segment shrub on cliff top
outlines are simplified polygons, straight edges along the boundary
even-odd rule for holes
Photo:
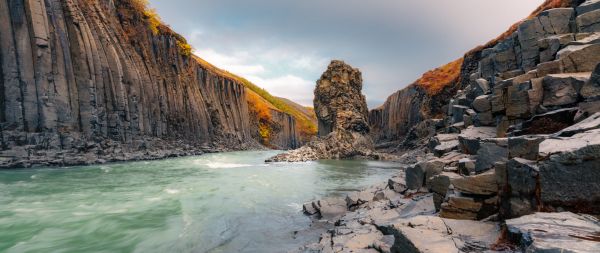
[[[188,44],[186,39],[182,36],[174,32],[166,25],[164,25],[160,17],[154,8],[148,8],[149,2],[148,0],[131,0],[132,6],[137,11],[141,12],[146,22],[148,27],[151,31],[153,35],[157,35],[162,34],[174,36],[176,40],[176,44],[179,52],[182,56],[190,57],[192,53],[192,46]]]
[[[457,81],[460,75],[461,68],[464,58],[462,58],[435,69],[426,72],[416,83],[427,91],[428,95],[436,95],[449,85]],[[547,0],[530,14],[527,18],[528,19],[532,18],[538,15],[542,12],[549,9],[556,8],[569,7],[571,4],[571,0]],[[523,21],[517,22],[519,23],[514,24],[506,31],[499,36],[490,41],[484,45],[474,48],[465,55],[473,54],[472,53],[483,49],[492,47],[502,40],[505,39],[516,31],[518,27]]]
[[[441,67],[428,71],[422,75],[422,77],[416,81],[417,85],[425,89],[428,95],[435,95],[440,93],[444,88],[453,83],[457,81],[460,75],[460,72],[463,61],[463,58],[460,58]]]

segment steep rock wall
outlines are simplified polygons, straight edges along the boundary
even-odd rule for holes
[[[535,69],[537,64],[553,60],[560,46],[566,38],[554,38],[539,42],[538,39],[553,35],[577,31],[583,33],[595,32],[593,22],[587,20],[597,14],[593,11],[588,11],[587,19],[583,18],[576,19],[576,13],[569,13],[564,10],[553,13],[551,18],[545,10],[558,7],[572,7],[580,5],[583,0],[573,0],[553,1],[549,0],[536,9],[529,18],[511,27],[507,32],[485,45],[474,49],[464,55],[455,79],[441,82],[442,90],[435,93],[428,92],[422,82],[423,77],[419,80],[403,89],[396,92],[389,97],[383,105],[369,112],[373,138],[377,143],[394,142],[402,141],[411,129],[424,119],[435,118],[442,118],[449,109],[447,102],[452,97],[460,90],[467,88],[471,83],[474,88],[476,79],[483,77],[490,83],[495,83],[495,74],[501,79],[505,79],[518,76],[530,70]],[[471,103],[479,93],[475,92],[466,92],[466,99],[459,101],[455,101],[456,105],[464,106]],[[562,21],[556,24],[550,24],[550,19]],[[443,71],[445,66],[429,72]],[[587,22],[587,25],[578,25],[577,22]],[[555,31],[553,25],[557,26],[560,30]],[[549,64],[544,69],[554,67]],[[566,70],[571,72],[575,70]]]
[[[272,110],[271,113],[274,124],[273,129],[274,127],[272,136],[270,140],[270,144],[274,146],[274,148],[281,149],[294,149],[299,147],[302,145],[299,134],[297,130],[297,125],[295,119],[290,115],[276,110]]]
[[[0,0],[0,122],[3,166],[25,166],[36,162],[34,157],[51,161],[41,164],[61,164],[101,162],[115,159],[109,154],[103,154],[109,147],[126,144],[114,150],[120,153],[145,149],[174,149],[184,142],[189,153],[198,153],[204,149],[227,148],[242,149],[257,145],[251,136],[249,115],[244,86],[233,79],[223,76],[210,66],[202,64],[182,48],[186,40],[163,25],[151,29],[142,10],[131,0]],[[75,153],[89,153],[86,158],[67,160],[63,152],[43,152],[43,150],[71,150]],[[160,153],[142,152],[139,159],[169,156],[176,150]],[[171,145],[158,145],[157,141],[175,143]],[[120,157],[125,161],[132,157]]]

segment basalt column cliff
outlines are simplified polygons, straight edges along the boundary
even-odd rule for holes
[[[0,119],[1,135],[0,167],[20,167],[35,164],[56,165],[94,163],[121,160],[162,158],[168,156],[200,153],[205,150],[242,149],[259,146],[254,137],[258,127],[253,126],[246,96],[248,89],[240,79],[191,55],[191,48],[181,36],[173,32],[145,10],[143,4],[135,0],[98,0],[94,1],[74,0],[0,0]],[[271,134],[281,148],[293,148],[298,145],[295,118],[278,110],[274,121],[281,120],[278,131]]]

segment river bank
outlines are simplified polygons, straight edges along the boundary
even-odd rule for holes
[[[103,140],[77,141],[72,141],[69,145],[70,148],[47,148],[47,143],[14,146],[10,149],[0,151],[0,169],[13,169],[20,168],[73,166],[101,164],[130,161],[147,161],[178,157],[200,155],[210,153],[226,152],[246,150],[267,150],[267,148],[254,141],[249,141],[248,143],[236,144],[213,143],[209,144],[197,144],[179,140],[173,140],[147,137],[128,143],[123,143],[107,139]]]

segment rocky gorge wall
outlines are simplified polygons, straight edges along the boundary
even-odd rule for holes
[[[334,226],[321,235],[320,241],[300,248],[299,252],[583,252],[595,253],[600,249],[600,183],[600,0],[554,1],[549,0],[530,17],[493,42],[468,53],[463,60],[458,79],[446,87],[446,100],[438,101],[434,107],[430,98],[434,97],[418,83],[392,95],[383,107],[371,111],[371,125],[379,126],[379,141],[401,140],[395,144],[402,155],[395,160],[405,164],[405,169],[384,183],[341,197],[331,197],[305,203],[302,209],[316,221],[326,220]],[[428,115],[437,115],[435,119],[424,117]],[[413,120],[415,114],[423,120]]]
[[[154,24],[136,0],[1,0],[0,6],[0,89],[1,163],[3,167],[26,166],[36,163],[54,165],[102,162],[114,160],[147,159],[226,148],[243,149],[258,146],[252,137],[249,115],[244,86],[213,67],[202,63],[194,56],[184,39],[162,24]],[[293,136],[289,117],[281,116],[285,130],[279,141],[286,145],[295,142],[286,138]]]

